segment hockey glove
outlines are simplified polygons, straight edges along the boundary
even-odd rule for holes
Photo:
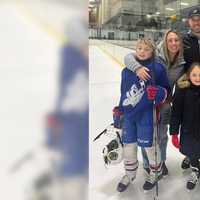
[[[147,90],[146,88],[147,92],[147,96],[149,100],[155,100],[158,89],[157,87],[153,86],[147,86]]]
[[[122,128],[123,118],[123,114],[120,110],[118,106],[117,106],[113,108],[113,124],[115,128],[121,129]]]
[[[179,137],[178,139],[178,134],[174,134],[173,133],[172,138],[171,140],[173,145],[178,149],[180,148]]]

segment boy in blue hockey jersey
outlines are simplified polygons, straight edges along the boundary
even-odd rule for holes
[[[162,64],[158,63],[154,58],[154,54],[155,48],[153,41],[145,38],[138,40],[136,47],[136,55],[137,59],[141,64],[149,69],[151,73],[151,79],[147,81],[140,80],[135,73],[126,68],[124,68],[122,72],[121,89],[121,95],[118,110],[121,113],[123,113],[123,131],[122,138],[124,145],[124,166],[126,174],[122,178],[118,185],[117,189],[120,193],[126,190],[130,183],[132,183],[136,177],[136,174],[138,166],[137,151],[137,146],[145,148],[149,159],[150,166],[150,170],[149,175],[143,186],[143,190],[149,190],[153,188],[156,184],[157,180],[156,175],[161,175],[161,167],[160,154],[161,153],[157,152],[157,157],[155,157],[155,147],[157,151],[159,151],[158,144],[154,141],[155,137],[154,131],[155,129],[154,125],[155,120],[153,116],[154,106],[155,106],[163,102],[167,96],[167,92],[169,89],[169,85],[165,69]],[[115,109],[114,114],[115,116]]]

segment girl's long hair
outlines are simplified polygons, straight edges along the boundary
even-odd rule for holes
[[[192,63],[192,64],[187,71],[186,76],[187,74],[188,81],[189,79],[190,74],[195,67],[199,67],[200,69],[200,63],[196,62]]]

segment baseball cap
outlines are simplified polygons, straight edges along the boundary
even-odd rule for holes
[[[189,11],[188,16],[188,18],[190,18],[194,16],[200,16],[200,7],[196,7],[194,8],[193,8]]]

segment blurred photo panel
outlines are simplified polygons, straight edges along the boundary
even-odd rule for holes
[[[64,200],[68,199],[79,200],[87,200],[88,182],[88,61],[88,2],[84,0],[35,0],[33,1],[19,0],[0,1],[1,24],[2,34],[0,38],[1,42],[0,50],[1,54],[0,67],[0,74],[1,100],[0,109],[2,114],[0,118],[1,122],[2,139],[0,143],[1,148],[0,159],[1,166],[0,173],[0,184],[2,188],[0,194],[3,199],[28,200]]]

